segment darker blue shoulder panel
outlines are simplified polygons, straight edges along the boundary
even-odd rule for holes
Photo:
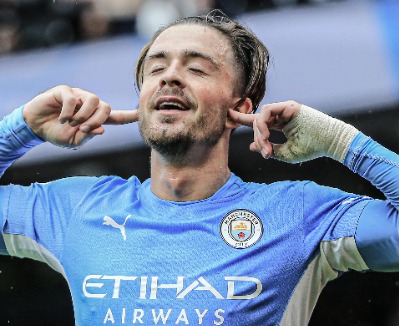
[[[390,272],[399,271],[399,221],[398,212],[388,201],[376,200],[372,200],[365,208],[361,215],[356,232],[356,243],[359,251],[367,265],[372,270],[377,271]]]

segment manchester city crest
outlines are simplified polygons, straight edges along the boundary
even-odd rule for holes
[[[253,245],[260,239],[263,233],[263,226],[261,221],[258,216],[254,213],[248,210],[240,209],[229,212],[222,220],[220,224],[220,232],[221,236],[226,243],[232,247],[238,249],[244,249]]]

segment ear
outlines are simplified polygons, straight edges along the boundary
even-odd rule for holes
[[[253,105],[251,99],[247,97],[238,107],[237,104],[239,103],[240,99],[235,99],[231,108],[232,109],[241,113],[247,114],[251,114],[253,109]],[[226,128],[230,129],[234,129],[240,126],[241,125],[235,122],[230,118],[228,113],[227,112]]]

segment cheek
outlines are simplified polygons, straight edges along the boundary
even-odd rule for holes
[[[147,85],[143,84],[139,95],[139,100],[140,106],[141,108],[143,104],[145,106],[151,97],[152,92],[151,91],[150,87]]]
[[[224,106],[232,100],[232,97],[229,91],[230,90],[225,90],[224,88],[219,85],[214,85],[211,87],[207,87],[209,88],[203,89],[197,93],[203,100],[204,104],[206,104],[212,106]]]

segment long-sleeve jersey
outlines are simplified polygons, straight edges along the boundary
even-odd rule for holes
[[[397,215],[399,200],[399,157],[359,132],[352,144],[343,163],[382,190],[388,200],[378,200],[319,185],[309,181],[283,181],[270,184],[248,183],[233,174],[223,186],[208,199],[185,202],[173,202],[160,199],[151,192],[151,178],[141,183],[135,176],[125,179],[115,176],[91,177],[72,177],[46,183],[36,183],[29,186],[8,185],[0,187],[0,253],[43,261],[63,275],[68,283],[72,297],[76,324],[81,325],[294,325],[307,325],[318,297],[325,284],[347,270],[399,271]],[[23,121],[20,107],[0,123],[0,166],[3,171],[30,148],[41,142]]]

